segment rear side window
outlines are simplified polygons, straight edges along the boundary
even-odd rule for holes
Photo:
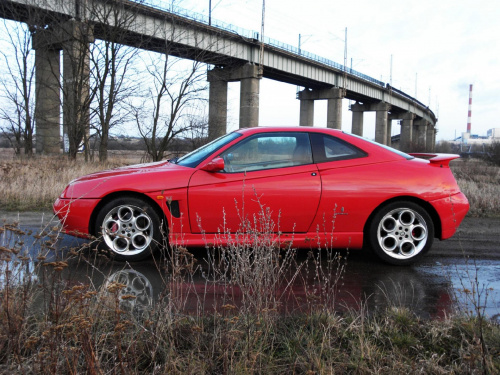
[[[338,138],[331,136],[318,133],[310,133],[313,149],[313,154],[315,163],[320,163],[332,161],[353,159],[358,158],[366,157],[367,153],[356,147]]]

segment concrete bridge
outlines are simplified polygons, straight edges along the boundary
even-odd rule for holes
[[[118,43],[153,51],[161,51],[166,42],[170,44],[169,54],[214,65],[207,75],[209,83],[209,137],[214,138],[225,133],[227,124],[227,82],[241,81],[239,127],[258,126],[260,81],[263,77],[305,87],[297,96],[300,101],[300,126],[313,125],[315,100],[327,100],[327,127],[341,129],[342,99],[348,99],[357,102],[349,107],[352,112],[352,133],[363,136],[363,114],[368,111],[376,111],[375,141],[387,145],[391,145],[391,120],[401,119],[400,149],[407,151],[418,150],[432,151],[434,147],[437,118],[429,108],[410,96],[375,79],[331,61],[268,38],[260,39],[259,34],[215,21],[200,15],[177,8],[164,9],[158,0],[131,1],[120,0],[111,2],[119,5],[123,18],[134,20],[126,25]],[[73,85],[75,72],[66,67],[66,62],[82,51],[77,45],[85,32],[85,43],[105,38],[114,24],[113,18],[103,21],[95,15],[112,3],[105,0],[1,0],[0,17],[28,23],[31,14],[38,13],[37,21],[45,26],[33,33],[33,47],[36,51],[35,58],[37,93],[36,99],[37,153],[59,152],[59,117],[60,89],[59,74],[48,74],[60,68],[60,51],[63,50],[63,85]],[[63,126],[69,126],[66,114],[72,111],[71,100],[64,98],[63,103]],[[88,69],[83,69],[81,74],[88,74]],[[77,88],[70,88],[69,92],[76,92]]]

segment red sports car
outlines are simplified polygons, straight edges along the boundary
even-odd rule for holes
[[[442,240],[452,236],[468,211],[469,204],[457,185],[448,163],[459,156],[443,154],[407,154],[338,130],[302,127],[257,127],[234,131],[178,159],[125,167],[84,176],[71,182],[54,204],[54,210],[64,225],[67,233],[82,236],[92,235],[101,239],[101,245],[122,260],[139,260],[151,255],[162,243],[163,234],[167,232],[170,245],[199,246],[216,243],[222,245],[234,233],[242,230],[242,222],[251,221],[264,211],[270,215],[276,237],[298,248],[317,247],[316,237],[327,233],[334,248],[370,248],[384,261],[398,265],[407,265],[422,257],[430,248],[435,237]]]

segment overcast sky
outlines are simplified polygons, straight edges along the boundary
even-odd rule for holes
[[[430,0],[411,1],[391,0],[323,1],[267,0],[265,12],[265,36],[293,45],[298,45],[298,35],[302,33],[303,49],[343,64],[344,57],[344,33],[347,26],[347,43],[348,67],[352,57],[354,69],[386,82],[390,81],[391,54],[392,58],[392,85],[413,96],[431,108],[439,119],[437,139],[450,139],[466,130],[468,105],[469,85],[473,83],[472,134],[486,135],[488,129],[500,126],[500,1]],[[260,107],[260,125],[299,125],[299,101],[295,99],[296,87],[264,79],[261,84]],[[212,18],[260,32],[262,0],[212,0]],[[232,128],[237,127],[239,85],[230,84],[230,119]],[[191,10],[207,14],[209,0],[198,1],[183,0],[176,4]],[[326,126],[326,101],[317,101],[315,105],[315,126]],[[365,118],[365,136],[373,137],[375,113],[366,113]],[[348,109],[348,101],[344,99],[343,118],[343,130],[351,131],[351,113]],[[393,122],[393,134],[400,133],[400,128]]]

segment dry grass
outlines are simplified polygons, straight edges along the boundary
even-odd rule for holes
[[[72,161],[62,157],[43,157],[23,160],[15,159],[0,161],[0,207],[4,210],[31,211],[51,209],[53,203],[70,181],[78,177],[91,173],[124,165],[132,162],[116,158],[105,164],[93,163],[86,163],[81,160]]]
[[[476,216],[500,216],[500,166],[494,165],[478,159],[461,159],[453,162],[451,165],[452,170],[462,191],[468,198],[470,205],[469,215]]]

